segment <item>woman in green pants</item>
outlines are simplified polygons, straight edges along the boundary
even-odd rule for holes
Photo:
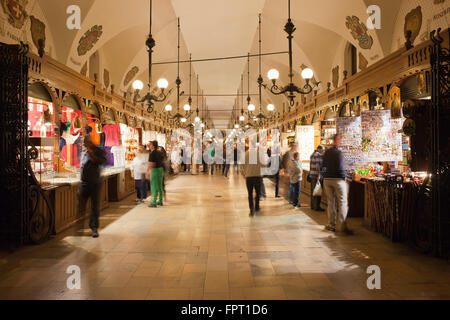
[[[151,191],[153,200],[149,207],[154,208],[158,207],[156,205],[163,206],[163,179],[164,175],[163,160],[163,155],[158,149],[158,141],[152,141],[149,146],[150,146],[149,165],[147,175],[150,176],[151,186]],[[157,200],[159,196],[159,201]]]

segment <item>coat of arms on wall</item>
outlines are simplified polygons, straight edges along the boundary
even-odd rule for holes
[[[334,88],[337,88],[339,84],[339,65],[337,66],[336,67],[332,69],[332,81]]]
[[[86,62],[81,69],[80,73],[84,76],[86,76],[87,72],[87,62]]]
[[[346,21],[346,27],[350,30],[352,35],[355,40],[358,40],[359,44],[359,46],[363,49],[371,49],[371,48],[373,44],[373,39],[367,32],[368,30],[365,24],[360,22],[359,18],[355,16],[349,17],[351,16],[347,16]]]
[[[26,7],[28,3],[28,0],[1,0],[3,9],[6,15],[8,15],[8,22],[13,26],[18,29],[22,28],[26,19],[28,16],[26,12]]]
[[[410,33],[412,34],[408,35],[410,43],[414,43],[414,41],[417,37],[418,36],[422,26],[422,15],[421,6],[418,6],[418,7],[414,9],[407,14],[405,18],[404,31],[406,37],[407,33],[412,32]]]
[[[96,25],[86,32],[80,40],[79,43],[77,50],[78,51],[78,55],[81,56],[85,55],[89,50],[91,50],[98,41],[100,38],[103,32],[102,30],[102,26],[100,26]]]
[[[132,79],[136,76],[139,71],[139,68],[136,66],[134,66],[127,74],[124,80],[123,86],[127,86]]]
[[[43,50],[45,47],[46,34],[45,33],[46,27],[44,23],[35,17],[34,16],[30,16],[31,24],[31,31],[32,39],[34,44],[38,50]]]
[[[108,70],[106,69],[104,69],[103,80],[104,80],[104,84],[106,88],[109,88],[110,82],[110,74]]]
[[[365,70],[366,69],[368,65],[368,61],[367,60],[361,52],[359,54],[359,67],[361,70]]]

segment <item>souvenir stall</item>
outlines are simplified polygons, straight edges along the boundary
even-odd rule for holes
[[[392,146],[385,146],[379,151],[381,157],[391,152],[396,156],[387,158],[388,162],[383,162],[383,168],[366,168],[365,176],[365,200],[367,204],[365,208],[365,223],[369,228],[386,236],[395,241],[404,241],[415,238],[412,226],[417,215],[423,215],[425,210],[418,200],[421,188],[425,184],[429,184],[429,160],[426,150],[423,146],[427,144],[429,134],[427,130],[430,120],[430,99],[430,86],[420,80],[423,74],[419,73],[403,81],[402,87],[391,86],[389,93],[389,99],[386,106],[390,112],[392,131],[385,133],[392,141]],[[362,139],[364,152],[369,152],[369,159],[373,156],[370,152],[377,148],[371,144],[378,139],[371,135],[371,130],[367,130]]]
[[[162,133],[157,133],[156,137],[157,143],[158,141],[158,146],[160,146],[164,148],[165,150],[166,146],[166,134]]]
[[[336,117],[337,117],[336,113],[333,109],[333,107],[329,107],[325,112],[324,118],[322,122],[321,123],[321,131],[320,144],[324,146],[325,147],[329,147],[334,144],[333,137],[336,133]]]
[[[66,174],[67,177],[75,177],[75,175],[79,173],[80,169],[82,149],[82,114],[81,107],[77,100],[73,95],[69,95],[63,101],[61,109],[61,116],[59,142],[59,156],[57,170],[60,175]]]
[[[134,192],[134,181],[130,169],[131,162],[134,158],[138,148],[139,135],[136,129],[128,125],[128,120],[125,114],[119,113],[119,119],[120,145],[111,147],[111,153],[113,154],[114,164],[113,169],[115,174],[111,174],[108,179],[108,197],[109,201],[119,201],[123,199]]]

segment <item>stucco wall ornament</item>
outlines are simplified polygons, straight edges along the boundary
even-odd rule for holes
[[[42,51],[45,49],[46,33],[45,34],[46,27],[44,23],[35,17],[34,16],[30,16],[31,24],[30,28],[33,42],[36,47],[38,50],[41,56]]]
[[[412,44],[413,43],[419,34],[420,31],[422,26],[422,15],[421,6],[418,6],[407,14],[405,17],[404,32],[406,37],[407,32],[410,31],[411,33],[409,36],[409,42],[410,40]]]
[[[361,70],[365,70],[366,69],[368,65],[368,61],[367,60],[361,52],[359,54],[359,67]]]
[[[5,13],[8,17],[8,22],[14,27],[18,29],[22,28],[26,19],[27,19],[28,15],[26,11],[26,7],[28,3],[28,0],[1,0],[3,9]]]
[[[339,65],[337,66],[336,67],[332,69],[332,80],[334,88],[337,88],[339,84]]]
[[[138,74],[139,70],[140,69],[136,66],[134,66],[127,74],[124,80],[124,83],[123,83],[125,87],[129,84],[132,79]]]
[[[80,72],[83,76],[86,76],[87,72],[87,66],[88,68],[87,63],[87,61],[83,66]]]
[[[104,84],[106,88],[109,88],[110,82],[110,74],[108,70],[106,69],[104,69],[103,80],[104,80]]]
[[[359,44],[359,46],[363,49],[371,49],[373,44],[373,38],[367,33],[368,29],[364,23],[360,22],[359,18],[355,16],[349,17],[351,16],[347,16],[346,21],[346,27],[350,30],[352,35],[355,40],[358,40]]]
[[[80,40],[79,43],[77,50],[79,56],[83,56],[84,55],[90,50],[91,50],[98,41],[100,38],[103,32],[102,30],[102,26],[96,25],[86,32]]]

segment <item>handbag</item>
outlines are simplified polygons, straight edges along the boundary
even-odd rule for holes
[[[321,181],[317,181],[316,185],[313,192],[313,196],[322,196],[322,186],[320,182]]]

